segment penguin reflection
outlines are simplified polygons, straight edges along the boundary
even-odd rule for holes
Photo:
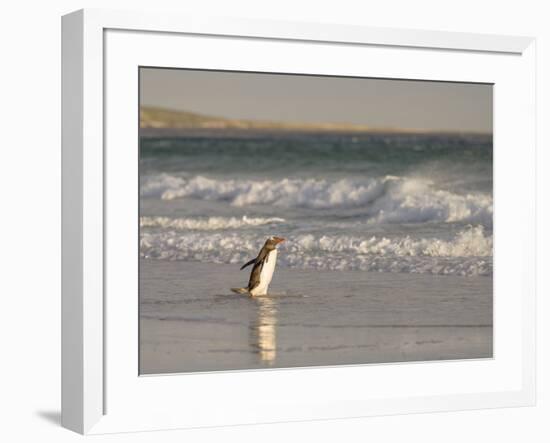
[[[277,321],[277,306],[275,300],[268,296],[260,296],[253,299],[257,306],[257,315],[255,320],[250,326],[251,334],[250,338],[252,347],[258,350],[258,354],[262,362],[270,365],[274,363],[276,357],[277,339],[276,333]]]

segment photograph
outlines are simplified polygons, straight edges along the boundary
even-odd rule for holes
[[[493,358],[493,84],[281,73],[139,67],[139,221],[139,375],[441,361]]]

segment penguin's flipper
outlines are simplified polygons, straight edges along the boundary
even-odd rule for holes
[[[248,288],[231,288],[231,291],[238,294],[247,294],[249,293]]]
[[[253,265],[251,264],[255,264],[257,259],[255,258],[251,260],[245,264],[239,269],[242,270],[248,266]]]

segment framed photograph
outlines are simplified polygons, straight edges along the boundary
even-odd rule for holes
[[[185,16],[169,14],[84,10],[63,17],[63,238],[62,425],[83,434],[215,426],[528,405],[534,404],[535,236],[535,42],[532,38]]]

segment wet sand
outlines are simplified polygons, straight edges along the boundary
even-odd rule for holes
[[[231,293],[229,288],[245,285],[248,279],[248,271],[239,271],[235,265],[164,261],[143,259],[140,263],[140,373],[146,374],[269,368],[275,368],[458,359],[491,358],[493,351],[492,278],[367,272],[361,271],[310,271],[278,268],[270,288],[272,295],[254,298]]]

